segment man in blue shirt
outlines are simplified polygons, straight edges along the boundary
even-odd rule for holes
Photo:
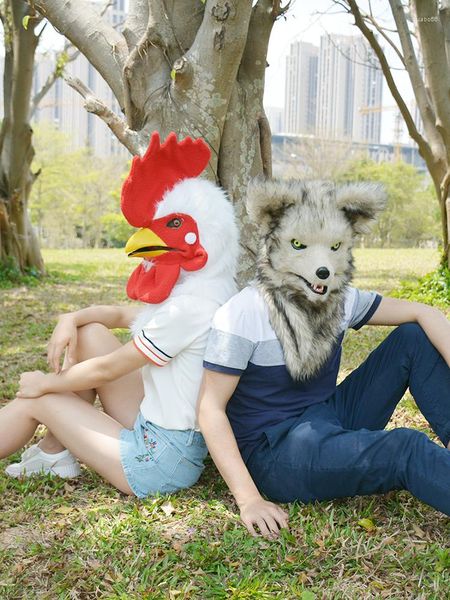
[[[364,222],[374,218],[379,197],[377,190],[369,187],[335,189],[320,183],[303,184],[269,182],[250,194],[249,212],[261,230],[262,245],[256,281],[228,301],[215,315],[204,360],[205,371],[200,397],[199,423],[215,463],[235,497],[247,529],[256,536],[255,524],[263,536],[274,537],[287,523],[287,513],[270,500],[285,502],[297,500],[307,502],[404,489],[450,516],[450,323],[442,313],[433,307],[357,290],[349,286],[352,267],[351,250],[354,235],[362,231]],[[347,328],[358,329],[364,325],[400,325],[343,382],[336,386],[342,340]],[[408,386],[418,406],[444,447],[432,442],[425,434],[409,428],[384,429]]]

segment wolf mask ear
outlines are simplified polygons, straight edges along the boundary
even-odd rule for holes
[[[386,206],[387,198],[384,188],[381,184],[371,183],[351,183],[340,186],[336,188],[336,201],[337,207],[343,211],[350,222],[356,234],[361,234],[369,231],[371,222],[375,220],[377,216]]]
[[[280,217],[286,204],[293,204],[291,185],[288,181],[273,179],[256,178],[250,181],[247,190],[247,195],[246,204],[247,212],[252,222],[256,224],[263,233],[267,231],[269,225],[274,218]]]

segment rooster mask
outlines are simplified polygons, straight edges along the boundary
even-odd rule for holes
[[[129,257],[140,257],[144,259],[133,272],[127,284],[127,293],[130,298],[153,304],[160,303],[167,299],[180,277],[182,271],[196,271],[204,268],[208,260],[208,252],[202,244],[200,225],[202,215],[195,211],[195,195],[211,195],[211,188],[219,189],[209,182],[196,179],[207,166],[210,156],[210,149],[201,139],[193,140],[188,137],[178,142],[175,133],[170,133],[165,142],[161,145],[159,134],[154,132],[144,157],[134,157],[129,175],[122,188],[121,206],[124,216],[131,225],[140,228],[127,242],[125,250]]]

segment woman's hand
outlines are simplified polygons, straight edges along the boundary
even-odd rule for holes
[[[48,384],[48,378],[50,377],[41,371],[34,371],[32,372],[26,372],[21,375],[20,380],[19,389],[16,395],[19,398],[37,398],[50,391]]]
[[[240,513],[241,519],[245,526],[252,536],[257,536],[258,534],[255,530],[254,525],[257,525],[262,536],[271,539],[278,537],[280,528],[288,528],[288,514],[282,508],[275,504],[265,500],[260,496],[245,503],[240,506]]]
[[[49,365],[55,373],[59,373],[61,369],[60,363],[63,352],[67,349],[66,357],[69,367],[77,362],[76,352],[77,344],[77,326],[75,318],[71,312],[60,316],[50,339],[47,349],[47,361]]]

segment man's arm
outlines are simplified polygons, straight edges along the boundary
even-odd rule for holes
[[[63,352],[67,347],[67,359],[69,364],[74,364],[76,360],[77,332],[78,328],[90,323],[98,323],[102,324],[109,329],[118,328],[128,328],[141,309],[139,306],[106,306],[94,306],[61,315],[49,341],[47,349],[47,359],[49,364],[57,374],[60,370],[60,360]]]
[[[52,392],[60,392],[79,391],[96,388],[108,382],[116,380],[126,374],[138,369],[148,363],[149,359],[142,354],[136,347],[132,341],[109,354],[97,357],[81,362],[58,374],[54,373],[48,374],[38,371],[24,373],[20,379],[20,386],[16,397],[36,398],[44,394]]]
[[[239,376],[231,375],[205,370],[200,392],[199,405],[199,423],[211,455],[217,467],[233,494],[240,510],[242,522],[253,536],[257,535],[254,527],[255,523],[264,537],[272,538],[278,535],[279,529],[288,525],[288,516],[285,511],[275,504],[263,499],[252,479],[241,456],[225,410],[226,406],[238,383]]]
[[[422,328],[430,341],[440,353],[450,368],[450,323],[444,314],[437,308],[427,305],[415,302],[411,302],[394,298],[383,297],[376,311],[367,323],[370,325],[398,325],[408,322],[417,322]]]

